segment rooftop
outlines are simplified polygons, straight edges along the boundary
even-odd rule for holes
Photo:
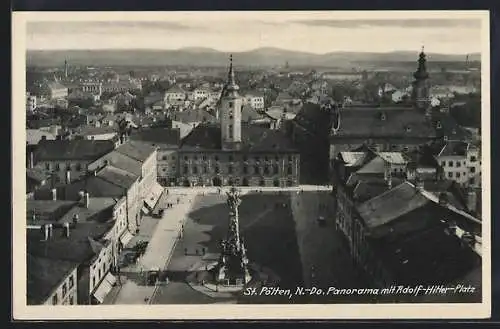
[[[184,123],[208,122],[215,122],[216,118],[208,112],[206,110],[197,108],[198,109],[188,109],[181,112],[178,112],[174,113],[172,119],[176,121],[180,121]]]
[[[89,197],[89,207],[87,208],[83,206],[77,205],[73,206],[58,222],[63,223],[72,223],[74,217],[77,215],[80,222],[96,221],[101,222],[105,222],[113,218],[113,214],[112,212],[113,208],[116,203],[116,199],[109,197]]]
[[[94,140],[56,140],[52,141],[46,140],[48,141],[41,141],[36,151],[35,156],[38,161],[43,161],[58,160],[62,161],[67,160],[94,160],[112,151],[115,146],[112,141]]]
[[[81,126],[77,129],[77,133],[84,136],[106,134],[117,133],[116,129],[114,127],[106,126],[97,127],[90,125],[83,125],[85,126]]]
[[[254,125],[246,124],[242,123],[241,130],[242,142],[242,146],[241,150],[245,152],[294,152],[295,150],[290,140],[281,132]],[[217,150],[221,150],[220,124],[200,124],[187,136],[182,140],[181,150],[197,150],[202,149]]]
[[[141,162],[145,162],[154,152],[156,149],[156,147],[151,146],[146,143],[139,141],[129,141],[116,148],[115,152],[121,153]]]
[[[130,135],[130,139],[136,141],[141,141],[149,143],[153,146],[166,147],[178,146],[180,142],[180,128],[150,128],[148,129],[143,129],[136,131]]]
[[[438,156],[466,156],[468,151],[469,143],[461,141],[448,141],[443,147],[439,153]]]
[[[80,222],[70,227],[70,237],[65,237],[63,228],[54,227],[53,236],[46,241],[44,239],[44,234],[41,229],[27,229],[27,252],[34,256],[58,260],[75,262],[79,264],[89,263],[94,257],[103,247],[106,242],[101,240],[104,236],[114,225],[113,221],[104,223],[91,221],[93,222]]]
[[[107,181],[124,188],[129,188],[138,180],[138,176],[134,175],[134,174],[119,168],[115,167],[112,165],[107,165],[97,173],[97,177],[99,177]]]
[[[28,253],[27,256],[27,301],[28,305],[35,305],[44,303],[51,294],[72,272],[79,264],[75,262],[39,257],[34,256]]]
[[[27,168],[26,171],[26,175],[27,179],[29,179],[33,180],[37,182],[42,182],[50,178],[50,175],[46,172],[45,171],[38,168]]]
[[[34,145],[38,144],[44,137],[47,140],[55,140],[56,136],[53,134],[49,132],[37,129],[26,129],[26,140],[29,145]]]
[[[114,167],[119,168],[123,170],[138,176],[142,175],[142,162],[133,158],[126,154],[119,152],[115,150],[102,157],[99,161],[99,163],[95,162],[89,168],[94,166],[94,164],[100,167],[103,167],[107,165],[111,165]]]

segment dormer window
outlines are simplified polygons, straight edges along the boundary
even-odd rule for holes
[[[438,121],[436,127],[439,129],[443,128],[442,127],[442,125],[440,121]]]
[[[408,126],[404,129],[406,129],[406,132],[411,132],[411,128],[412,127]]]
[[[380,118],[383,122],[384,121],[386,120],[386,116],[385,113],[381,113]]]

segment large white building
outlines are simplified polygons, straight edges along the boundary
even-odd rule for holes
[[[436,156],[437,163],[443,168],[445,179],[453,180],[467,187],[477,187],[481,186],[481,168],[480,149],[473,144],[462,141],[447,141],[440,151]]]

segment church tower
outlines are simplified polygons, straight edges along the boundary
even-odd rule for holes
[[[238,93],[239,87],[235,81],[235,77],[233,68],[232,55],[230,55],[230,64],[228,76],[228,79],[221,96],[219,108],[219,117],[221,128],[221,144],[223,150],[239,150],[241,145],[241,121],[242,99]]]
[[[419,56],[418,62],[418,66],[417,71],[413,74],[415,81],[414,79],[413,85],[412,100],[417,108],[423,110],[427,111],[430,106],[429,91],[429,75],[427,71],[426,64],[426,56],[424,52],[424,48],[422,46],[422,50]]]
[[[64,75],[67,80],[68,77],[68,64],[66,59],[64,62]]]

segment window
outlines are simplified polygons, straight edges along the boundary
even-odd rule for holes
[[[475,167],[470,167],[470,171],[471,173],[475,173],[476,169]]]
[[[163,168],[162,171],[165,172],[166,172],[166,168]]]
[[[260,167],[257,165],[255,165],[254,168],[254,172],[255,174],[259,174],[260,172]]]
[[[58,297],[57,292],[52,298],[52,303],[53,305],[57,305],[58,303]]]
[[[448,164],[449,167],[453,167],[453,161],[449,161]]]
[[[471,156],[470,159],[471,163],[472,162],[478,161],[477,160],[475,156]]]
[[[205,173],[205,175],[208,171],[208,169],[206,165],[204,166],[203,167],[203,173]]]
[[[188,157],[186,156],[184,156],[184,160],[187,161],[188,161]]]
[[[243,157],[243,161],[247,161],[248,159],[248,158],[245,154]]]
[[[446,166],[446,162],[445,161],[441,161],[441,166],[444,167]]]
[[[188,167],[186,164],[183,168],[183,170],[184,174],[188,174]]]
[[[215,173],[220,173],[220,169],[217,165],[215,168]]]
[[[228,167],[228,173],[231,174],[233,173],[233,168],[230,164]]]
[[[233,107],[233,105],[234,103],[230,101],[229,103],[228,101],[228,105],[229,107]]]
[[[196,167],[194,167],[192,168],[193,174],[197,174],[198,172],[198,168]]]
[[[67,286],[65,282],[62,287],[62,295],[63,299],[65,295],[66,297],[67,291]]]
[[[460,176],[460,172],[456,172],[456,178],[459,178]]]
[[[98,275],[99,281],[101,278],[101,273],[102,275],[101,269],[101,267],[98,271]]]
[[[165,155],[163,155],[162,158],[162,160],[166,160],[169,158]]]
[[[204,154],[202,157],[203,162],[204,160],[205,162],[207,158]]]
[[[45,166],[46,170],[50,170],[50,163],[46,163]]]
[[[292,168],[293,167],[289,166],[287,168],[287,173],[288,175],[292,175]]]
[[[459,161],[456,162],[456,167],[461,167],[461,162]]]
[[[277,164],[276,164],[274,165],[273,166],[273,174],[278,174],[279,172],[279,168]]]
[[[70,289],[73,288],[74,284],[74,277],[73,275],[69,277],[69,287]]]
[[[95,275],[92,279],[92,287],[95,287],[96,284]]]
[[[268,156],[265,156],[264,159],[264,161],[269,161]]]
[[[470,185],[475,184],[475,178],[470,178],[469,180],[469,184],[472,184]]]
[[[55,170],[58,170],[56,171],[60,170],[60,166],[57,162],[55,165]]]
[[[72,164],[68,163],[66,165],[66,170],[71,171],[71,165]]]

